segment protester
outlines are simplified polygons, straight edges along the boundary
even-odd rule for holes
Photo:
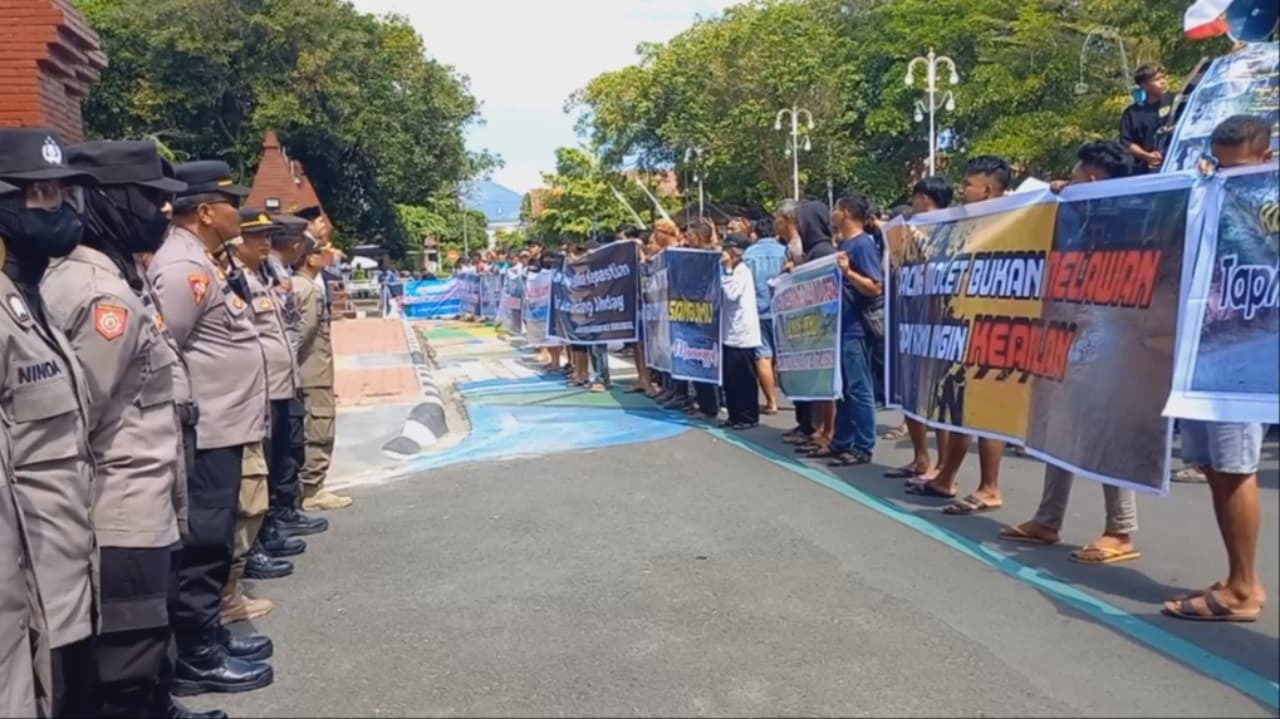
[[[774,225],[770,218],[757,221],[751,228],[751,246],[743,253],[743,261],[751,271],[754,282],[757,308],[759,313],[761,342],[756,351],[755,366],[758,382],[765,399],[765,406],[759,411],[767,416],[777,414],[778,408],[774,362],[775,347],[771,309],[771,282],[781,274],[786,262],[786,249],[774,235]]]
[[[803,253],[801,264],[806,263],[836,254],[837,250],[831,239],[832,235],[830,224],[831,216],[829,208],[819,201],[808,201],[799,205],[796,211],[796,223]],[[816,457],[828,456],[835,433],[836,405],[835,400],[822,400],[808,403],[813,429],[813,434],[797,446],[796,452]]]
[[[841,327],[840,332],[842,395],[837,405],[836,430],[829,449],[812,456],[830,456],[829,466],[850,466],[870,463],[876,439],[875,401],[873,388],[872,353],[882,351],[884,330],[881,257],[873,237],[865,229],[871,214],[870,200],[855,190],[838,199],[833,214],[838,238],[838,263],[843,279]]]
[[[965,515],[989,512],[1000,508],[1003,504],[998,481],[999,467],[1005,443],[995,439],[979,438],[980,482],[976,491],[944,508],[944,513]],[[1008,190],[1012,177],[1008,161],[988,154],[972,158],[966,167],[961,193],[964,204],[971,204],[1003,196]],[[909,493],[936,497],[955,498],[958,474],[971,444],[971,435],[951,432],[945,446],[939,450],[941,461],[937,475],[934,479],[909,482],[907,489]],[[963,397],[964,388],[963,384],[967,371],[963,364],[956,364],[942,381],[954,396]],[[948,418],[958,427],[963,421],[963,417]]]
[[[725,272],[720,281],[723,297],[722,352],[723,383],[729,419],[722,426],[737,430],[747,429],[757,426],[759,419],[759,405],[757,400],[756,353],[761,343],[761,327],[756,304],[755,283],[750,267],[743,261],[743,255],[751,246],[750,238],[738,231],[728,234],[721,258]]]
[[[1105,528],[1102,535],[1083,547],[1070,553],[1072,561],[1085,564],[1110,564],[1136,559],[1142,555],[1134,547],[1133,536],[1137,530],[1136,492],[1104,483]],[[1046,463],[1041,501],[1034,518],[1030,521],[1001,530],[1000,536],[1009,540],[1032,544],[1051,545],[1058,543],[1074,479],[1072,472]],[[1127,148],[1113,139],[1085,143],[1078,151],[1070,182],[1056,181],[1051,185],[1054,191],[1061,191],[1066,185],[1125,177],[1134,169]]]
[[[949,432],[943,429],[935,430],[935,441],[939,458],[937,464],[931,460],[928,449],[926,425],[921,421],[907,417],[902,426],[886,433],[883,439],[896,440],[905,435],[910,438],[913,451],[913,459],[911,463],[885,473],[887,478],[909,479],[917,482],[935,479],[941,460],[941,454],[948,440]],[[951,185],[944,177],[935,175],[924,178],[916,183],[912,190],[912,203],[909,209],[912,215],[925,213],[949,207],[954,193]]]
[[[10,424],[13,445],[12,468],[19,506],[26,507],[26,533],[35,552],[34,571],[44,600],[51,653],[52,717],[84,717],[98,711],[98,682],[93,643],[94,617],[101,616],[93,579],[99,560],[92,521],[93,459],[87,440],[87,410],[90,400],[83,387],[83,370],[62,330],[57,326],[40,292],[40,283],[51,261],[69,255],[80,241],[84,227],[71,202],[74,187],[94,184],[93,176],[66,166],[66,150],[54,132],[42,128],[0,129],[0,181],[19,189],[0,197],[0,235],[6,252],[0,272],[0,297],[5,298],[0,316],[0,336],[6,343],[0,362],[0,408],[6,418],[28,418]]]
[[[1157,64],[1140,66],[1135,73],[1134,81],[1139,90],[1135,102],[1123,111],[1120,126],[1120,139],[1136,162],[1135,174],[1141,174],[1159,169],[1164,159],[1163,153],[1169,130],[1166,124],[1170,111],[1172,97],[1168,96],[1168,75],[1164,67]]]
[[[1182,457],[1188,464],[1201,466],[1208,480],[1215,514],[1228,558],[1228,577],[1190,595],[1171,598],[1164,603],[1164,612],[1177,618],[1209,621],[1252,622],[1258,619],[1266,600],[1265,593],[1256,573],[1256,555],[1261,513],[1257,482],[1264,428],[1260,423],[1237,423],[1182,420]],[[1226,119],[1214,129],[1210,138],[1210,149],[1219,169],[1261,164],[1273,161],[1270,123],[1254,116],[1236,115]]]
[[[786,260],[783,267],[784,273],[804,262],[804,247],[800,232],[800,226],[798,217],[799,203],[793,200],[784,200],[778,205],[773,218],[774,229],[779,242],[785,246]],[[796,426],[782,435],[782,440],[786,443],[800,446],[814,441],[816,432],[812,402],[795,400],[793,402]]]

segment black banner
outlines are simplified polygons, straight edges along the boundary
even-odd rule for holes
[[[551,335],[568,342],[578,344],[596,344],[612,342],[631,342],[637,339],[637,326],[639,291],[639,245],[630,241],[612,243],[588,253],[580,259],[566,262],[553,281]]]

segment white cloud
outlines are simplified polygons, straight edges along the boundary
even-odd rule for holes
[[[409,0],[353,0],[359,10],[377,13],[395,12],[407,16],[424,39],[429,55],[470,77],[472,91],[481,102],[486,125],[471,129],[468,143],[475,149],[486,148],[503,156],[507,166],[495,174],[495,180],[521,193],[541,185],[540,172],[553,170],[555,147],[574,144],[573,117],[562,112],[565,99],[597,74],[636,62],[635,48],[640,42],[666,40],[689,26],[697,14],[708,15],[734,4],[733,0],[545,0],[537,3],[518,0],[459,0],[420,2]]]

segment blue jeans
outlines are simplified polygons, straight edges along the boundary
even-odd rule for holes
[[[594,344],[589,346],[589,382],[593,384],[597,383],[607,385],[610,383],[610,376],[608,362],[607,346],[603,344]]]
[[[866,338],[862,336],[846,336],[841,338],[843,393],[837,404],[835,434],[831,448],[838,451],[849,451],[870,456],[874,449],[876,437],[876,422],[871,359]]]

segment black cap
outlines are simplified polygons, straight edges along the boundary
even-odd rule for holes
[[[304,219],[292,215],[280,214],[271,214],[270,218],[282,231],[282,233],[292,238],[301,237],[308,227],[308,222]]]
[[[744,250],[750,247],[752,243],[748,235],[740,232],[731,232],[725,238],[723,244],[724,248],[732,248]]]
[[[309,221],[314,220],[321,216],[323,210],[317,205],[310,205],[294,210],[291,214]]]
[[[240,226],[242,235],[249,233],[255,234],[265,232],[269,232],[279,227],[267,213],[255,208],[242,208],[239,210],[240,218]]]
[[[66,163],[67,151],[57,134],[51,130],[40,128],[0,128],[0,179],[12,182],[66,181],[81,184],[92,184],[96,181],[91,174],[69,167]]]
[[[12,192],[16,192],[18,188],[12,185],[2,182],[0,182],[0,195],[8,194]]]
[[[201,194],[218,193],[240,198],[250,195],[250,190],[235,183],[229,165],[221,161],[195,161],[179,164],[174,168],[177,179],[187,184],[187,188],[177,193],[177,197],[187,197]]]
[[[130,184],[153,188],[168,193],[176,193],[186,189],[187,184],[173,178],[172,164],[168,166],[169,172],[165,171],[167,162],[160,156],[154,143],[147,141],[93,141],[67,147],[67,160],[71,167],[88,172],[102,185]]]

